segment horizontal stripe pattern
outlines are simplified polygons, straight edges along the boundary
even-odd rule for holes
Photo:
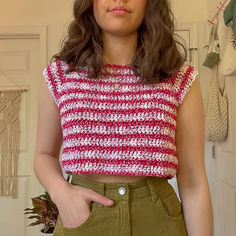
[[[106,64],[104,68],[112,73],[108,75],[104,70],[98,79],[87,79],[88,72],[86,67],[79,72],[73,72],[66,74],[65,72],[68,67],[67,63],[63,61],[56,61],[46,67],[43,72],[43,75],[51,93],[60,111],[62,132],[63,132],[62,166],[65,172],[71,172],[76,174],[83,173],[97,173],[121,175],[138,175],[155,176],[172,178],[176,175],[178,168],[178,161],[175,140],[177,110],[191,86],[198,72],[195,68],[187,64],[183,64],[178,73],[172,77],[169,81],[159,82],[153,85],[146,85],[142,83],[132,70],[130,66],[112,65]],[[119,90],[114,90],[114,84],[119,83]]]

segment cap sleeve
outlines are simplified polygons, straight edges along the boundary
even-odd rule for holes
[[[183,64],[177,74],[176,79],[174,86],[174,88],[176,96],[177,101],[179,105],[182,103],[185,97],[189,91],[193,84],[196,78],[199,73],[197,69],[193,66],[187,64]]]
[[[53,62],[53,63],[45,67],[43,71],[43,76],[45,80],[49,90],[57,106],[59,107],[59,97],[58,93],[60,82],[60,78],[58,76],[58,72],[57,74],[58,68],[58,62]]]

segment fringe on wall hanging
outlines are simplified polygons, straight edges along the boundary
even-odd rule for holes
[[[18,165],[19,145],[20,139],[19,120],[20,106],[21,96],[22,90],[11,90],[7,91],[0,91],[0,196],[11,196],[15,199],[17,197],[18,179],[17,175],[18,171]]]

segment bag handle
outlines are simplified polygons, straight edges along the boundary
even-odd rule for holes
[[[225,96],[225,77],[226,76],[222,75],[223,79],[223,87],[221,91],[219,85],[219,79],[218,81],[219,75],[219,70],[218,72],[219,68],[219,64],[217,64],[215,69],[216,69],[215,75],[218,89],[222,95],[223,96]]]
[[[210,33],[209,37],[209,41],[208,45],[211,45],[212,44],[214,40],[218,40],[218,36],[217,32],[218,28],[218,24],[214,24],[216,23],[212,24]]]

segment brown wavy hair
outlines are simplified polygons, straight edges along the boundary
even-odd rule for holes
[[[135,74],[145,83],[150,84],[168,79],[177,72],[186,59],[187,55],[187,51],[183,44],[175,38],[180,36],[175,33],[175,20],[168,0],[148,0],[144,18],[138,30],[138,36],[137,49],[132,59],[131,67]],[[103,43],[102,40],[102,30],[96,21],[93,12],[93,0],[74,0],[73,12],[74,18],[68,28],[68,33],[62,41],[60,52],[52,56],[50,63],[55,59],[55,61],[62,60],[68,63],[69,67],[65,74],[74,71],[78,71],[83,67],[88,66],[88,78],[97,78],[100,74],[103,68],[104,62],[102,56]],[[183,48],[183,54],[179,49],[177,43]]]

